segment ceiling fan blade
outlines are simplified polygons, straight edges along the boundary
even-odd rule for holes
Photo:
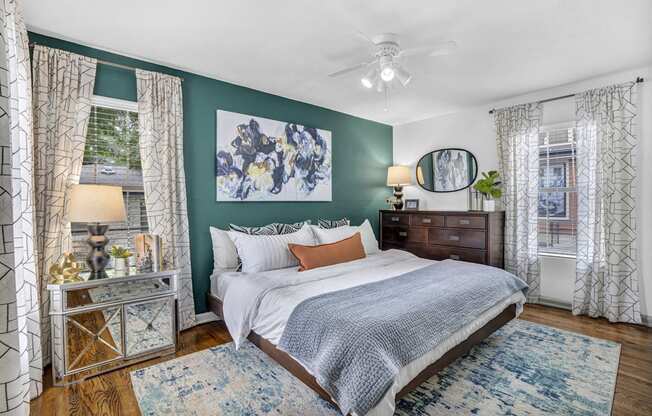
[[[370,62],[365,62],[346,68],[332,73],[327,76],[331,77],[337,77],[357,70],[365,67],[374,62],[375,61],[368,61]]]
[[[358,31],[355,32],[355,34],[358,38],[371,44],[375,44],[374,43],[370,37],[368,36],[363,32],[358,30]]]
[[[406,49],[401,51],[400,57],[414,56],[419,55],[438,56],[450,54],[457,46],[456,42],[452,41],[449,41],[436,44]]]

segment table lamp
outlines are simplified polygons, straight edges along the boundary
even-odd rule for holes
[[[403,186],[411,184],[411,176],[409,168],[406,166],[392,166],[388,168],[387,179],[387,186],[390,186],[394,187],[394,192],[393,194],[395,199],[394,204],[394,209],[399,210],[403,209],[403,199],[402,201],[403,194],[402,190]]]
[[[91,248],[86,260],[91,272],[89,279],[97,279],[106,277],[104,270],[110,258],[104,249],[109,241],[105,234],[109,227],[105,223],[126,221],[126,214],[121,186],[92,185],[74,185],[71,190],[69,209],[69,218],[71,222],[87,223],[89,235],[87,242]]]

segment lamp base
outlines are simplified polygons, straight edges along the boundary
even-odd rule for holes
[[[105,248],[109,241],[105,234],[108,229],[108,225],[102,225],[98,223],[92,223],[87,226],[89,234],[87,241],[91,249],[86,259],[87,264],[91,272],[89,280],[94,280],[108,277],[104,269],[108,264],[110,257],[108,253],[106,253]]]
[[[394,204],[393,202],[394,210],[402,210],[404,205],[403,198],[402,200],[403,195],[403,191],[402,193],[403,187],[401,186],[394,186],[394,191],[393,195],[395,199],[395,200]]]

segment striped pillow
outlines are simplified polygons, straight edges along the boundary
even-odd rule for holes
[[[334,220],[325,219],[319,218],[318,220],[318,224],[319,228],[325,229],[338,228],[336,227],[346,226],[350,225],[350,221],[349,219],[345,217],[345,218]]]
[[[241,226],[233,224],[229,224],[229,231],[235,231],[246,234],[251,235],[274,235],[278,234],[276,224],[275,223],[262,226]]]
[[[311,225],[310,219],[305,221],[299,222],[291,224],[277,223],[272,224],[276,227],[276,234],[282,235],[287,234],[293,233],[298,231],[305,225]]]

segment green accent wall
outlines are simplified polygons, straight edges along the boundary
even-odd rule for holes
[[[294,222],[306,219],[350,217],[353,224],[358,224],[366,218],[370,220],[378,236],[378,209],[386,208],[385,199],[391,195],[391,189],[385,186],[387,167],[392,164],[392,127],[327,109],[202,76],[130,58],[70,42],[34,33],[29,33],[30,42],[65,50],[106,61],[183,77],[184,113],[184,153],[187,187],[195,308],[198,313],[206,311],[205,295],[209,288],[213,262],[209,226],[225,227],[230,223],[245,225],[261,225],[273,222]],[[215,180],[216,112],[220,109],[331,130],[332,134],[333,202],[216,202]],[[95,94],[132,101],[136,101],[136,83],[133,71],[99,64],[96,77]]]

